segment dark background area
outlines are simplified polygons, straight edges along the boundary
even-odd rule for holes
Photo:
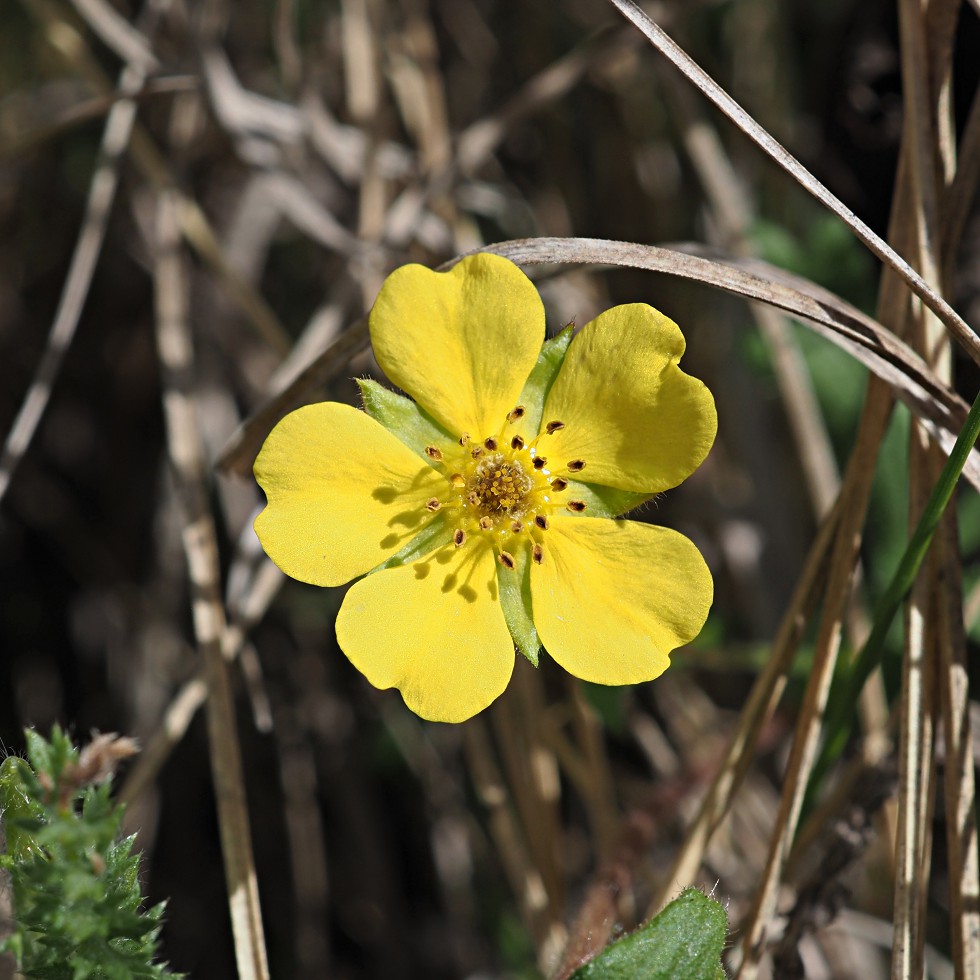
[[[602,0],[519,5],[496,0],[367,0],[352,2],[170,4],[155,31],[156,78],[176,80],[174,90],[143,95],[138,125],[160,150],[178,187],[201,205],[238,273],[266,298],[291,345],[320,312],[341,329],[363,314],[386,271],[407,260],[438,263],[478,243],[531,235],[572,235],[656,243],[711,238],[702,190],[679,144],[683,113],[671,71]],[[534,956],[472,784],[462,730],[418,722],[395,693],[371,690],[335,646],[332,623],[343,594],[288,582],[248,639],[252,697],[236,668],[241,745],[273,977],[382,978],[533,975]],[[127,153],[91,289],[41,422],[0,508],[0,746],[21,752],[23,726],[65,725],[81,740],[94,728],[151,739],[176,693],[198,670],[180,536],[181,517],[167,460],[146,223],[151,190],[146,175]],[[552,327],[620,302],[649,301],[681,323],[689,342],[684,367],[711,386],[719,405],[720,439],[704,469],[645,516],[684,531],[701,546],[716,577],[718,600],[703,638],[655,690],[594,692],[620,802],[635,804],[657,766],[637,738],[643,719],[663,730],[684,768],[706,752],[696,728],[668,717],[680,701],[713,732],[725,732],[772,635],[815,525],[774,378],[742,304],[697,286],[638,272],[570,272],[542,284]],[[888,2],[741,0],[731,3],[662,3],[650,8],[681,45],[876,231],[885,232],[902,124],[896,10]],[[106,113],[85,62],[116,78],[121,62],[68,4],[11,1],[0,32],[0,432],[9,430],[42,358],[80,228]],[[145,890],[151,902],[169,898],[163,946],[173,968],[212,980],[235,975],[203,712],[198,712],[152,783],[129,808],[128,821],[145,851]],[[751,239],[767,259],[802,272],[867,310],[873,304],[876,266],[801,190],[707,108],[757,211]],[[256,332],[205,259],[192,258],[193,387],[212,463],[240,423],[263,402],[282,353]],[[312,119],[316,103],[367,146],[367,165],[345,172],[306,135],[278,146],[268,135],[238,131],[220,114],[203,66],[209,48],[222,52],[243,89],[263,96],[281,126]],[[832,440],[846,459],[865,377],[807,338]],[[216,472],[211,489],[225,572],[230,573],[261,495],[249,480]],[[473,169],[436,181],[443,141],[513,107],[498,146]],[[300,183],[347,235],[335,249],[295,220],[269,181],[281,170]],[[980,74],[980,28],[966,5],[958,38],[957,109],[962,123]],[[562,805],[570,834],[568,908],[574,909],[591,866],[582,807],[570,792]],[[964,241],[952,297],[967,319],[978,317],[980,222],[973,218]],[[402,191],[424,188],[433,220],[399,236],[385,233],[383,220]],[[584,65],[576,80],[534,106],[525,84],[571,51]],[[444,121],[412,122],[410,85],[440,80]],[[874,511],[871,538],[892,555],[904,520],[899,504]],[[365,354],[317,397],[354,400],[351,378],[372,368]],[[347,29],[367,17],[374,68],[359,67]],[[75,25],[85,51],[67,57],[52,44],[59,21]],[[552,706],[569,695],[557,667],[545,662],[540,679]],[[751,885],[732,868],[718,873],[736,904]],[[661,870],[677,820],[675,813],[650,861]],[[357,84],[377,85],[373,110],[357,104]],[[774,723],[773,744],[792,722],[791,702]],[[126,21],[146,23],[137,4],[116,3]],[[391,143],[398,163],[386,174],[379,149]],[[959,386],[972,398],[976,374],[963,370]]]

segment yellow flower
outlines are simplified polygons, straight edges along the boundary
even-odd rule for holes
[[[490,253],[465,258],[446,274],[407,264],[387,277],[370,315],[370,332],[377,360],[391,380],[415,398],[414,402],[371,382],[361,382],[366,412],[332,402],[305,406],[282,419],[269,436],[254,467],[269,502],[254,524],[265,551],[291,577],[320,586],[338,586],[362,575],[346,595],[336,625],[340,648],[375,687],[398,687],[407,705],[423,718],[457,723],[481,711],[507,688],[517,648],[536,664],[540,646],[572,675],[614,686],[651,680],[668,668],[670,651],[697,636],[712,601],[712,578],[696,546],[674,530],[613,518],[681,482],[701,463],[712,445],[717,427],[713,398],[704,385],[678,369],[685,342],[675,323],[643,303],[620,306],[601,314],[572,338],[571,328],[543,345],[545,317],[540,295],[516,265]]]

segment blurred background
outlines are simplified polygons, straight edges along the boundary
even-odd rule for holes
[[[758,324],[747,304],[699,285],[635,270],[536,268],[552,330],[621,302],[650,302],[681,324],[688,342],[683,368],[708,383],[719,405],[719,438],[705,466],[641,515],[684,532],[700,546],[716,578],[717,600],[705,632],[661,680],[640,689],[599,689],[573,683],[545,658],[536,675],[521,662],[511,690],[478,721],[455,727],[421,723],[394,692],[375,692],[337,650],[332,624],[344,592],[282,582],[262,562],[249,528],[262,496],[250,478],[248,446],[221,467],[242,423],[366,313],[386,272],[407,260],[436,265],[480,244],[530,236],[579,236],[656,243],[694,241],[770,260],[873,312],[878,266],[844,229],[709,107],[605,0],[512,3],[501,0],[145,0],[3,0],[0,33],[0,432],[8,433],[40,369],[51,398],[25,453],[7,457],[0,518],[0,746],[21,752],[23,726],[123,732],[161,750],[129,790],[128,826],[139,833],[149,900],[169,899],[162,944],[173,969],[211,980],[236,975],[181,534],[188,516],[168,459],[154,309],[157,196],[174,188],[185,250],[192,355],[184,377],[204,442],[226,613],[242,633],[231,642],[238,726],[271,971],[274,978],[530,977],[615,847],[623,814],[640,836],[620,924],[632,926],[667,867],[780,622],[838,470],[848,460],[867,373],[800,326],[775,334]],[[896,6],[885,0],[648,2],[644,8],[763,125],[880,234],[886,230],[903,121]],[[779,775],[808,663],[805,641],[730,820],[709,851],[700,877],[738,918],[752,896],[778,801]],[[810,976],[884,976],[891,900],[883,853],[872,843],[846,881],[865,929],[821,941]],[[880,458],[864,551],[867,594],[880,594],[905,541],[907,420],[899,412]],[[353,377],[378,372],[363,344],[354,344],[298,390],[297,399],[357,401]],[[955,37],[954,110],[961,126],[980,78],[978,9],[964,3]],[[980,215],[967,215],[949,298],[968,320],[980,322]],[[788,386],[810,394],[807,435],[792,425],[773,352],[781,343],[795,366]],[[535,839],[535,796],[521,797],[521,779],[552,786],[547,812],[558,830],[549,844]],[[520,860],[541,870],[549,902],[544,924],[520,897]],[[963,495],[961,521],[967,572],[980,542],[974,495]],[[928,935],[940,962],[949,949],[941,896]],[[957,360],[956,385],[972,401],[977,371]],[[578,778],[565,732],[600,780]],[[514,806],[493,805],[493,780],[507,783]],[[508,855],[507,812],[526,839]],[[542,720],[543,734],[513,720],[523,710]]]

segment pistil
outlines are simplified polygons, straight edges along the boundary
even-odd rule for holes
[[[512,429],[527,415],[524,406],[518,405],[509,413],[499,433],[481,439],[464,432],[458,440],[458,448],[425,447],[425,454],[446,473],[449,495],[447,499],[432,498],[424,505],[432,513],[444,509],[454,513],[455,528],[452,539],[456,548],[462,547],[474,533],[491,545],[501,566],[509,570],[517,568],[516,548],[529,548],[532,561],[540,565],[545,559],[545,542],[553,513],[561,507],[557,496],[568,489],[570,480],[549,470],[549,459],[539,450],[539,444],[567,426],[556,418],[546,422],[537,436],[527,443],[523,434]],[[558,469],[560,473],[578,473],[586,466],[584,459],[573,459]],[[565,510],[578,514],[587,509],[584,500],[562,500]]]

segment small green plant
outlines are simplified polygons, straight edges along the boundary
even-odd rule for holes
[[[119,761],[137,751],[133,740],[112,735],[98,735],[82,750],[76,749],[61,729],[55,726],[49,741],[33,731],[26,731],[28,761],[10,756],[0,764],[0,800],[5,847],[0,859],[0,892],[12,894],[13,907],[2,916],[7,920],[0,949],[15,959],[23,976],[48,980],[124,980],[173,976],[163,966],[154,963],[163,904],[142,912],[139,882],[139,855],[132,853],[133,837],[119,839],[123,808],[110,797],[110,780]]]
[[[600,955],[575,972],[570,980],[725,980],[726,975],[720,961],[727,930],[727,916],[721,904],[694,888],[689,888],[667,906],[649,923],[607,947]]]

